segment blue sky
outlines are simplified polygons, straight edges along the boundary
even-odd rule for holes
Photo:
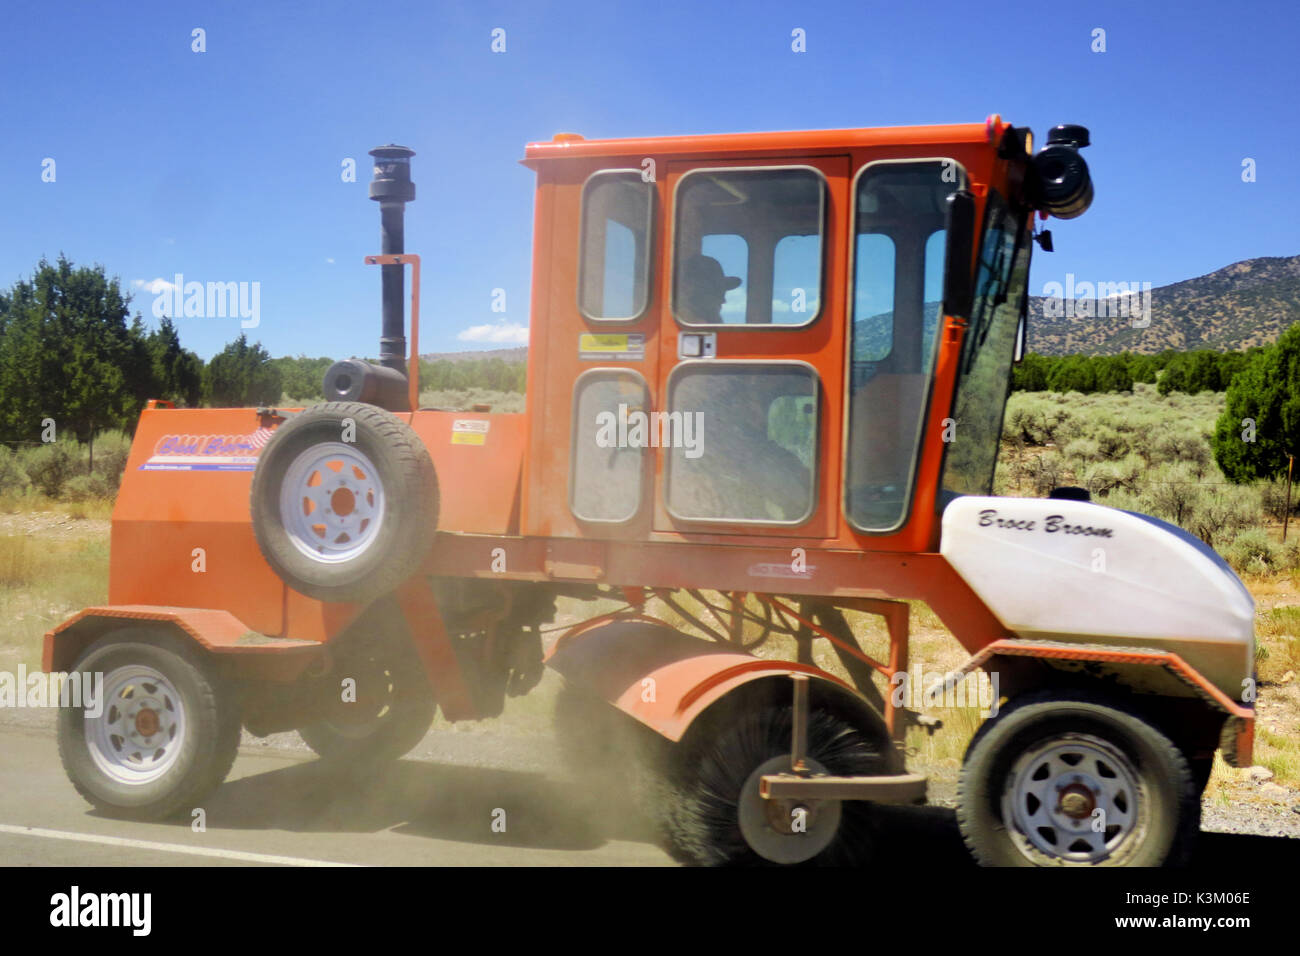
[[[41,255],[103,265],[127,285],[183,273],[188,281],[260,281],[260,325],[248,333],[273,353],[343,356],[377,351],[379,276],[361,257],[378,249],[378,209],[366,199],[369,147],[394,140],[414,148],[418,200],[407,209],[407,246],[425,261],[422,352],[506,345],[528,322],[533,179],[518,161],[527,142],[574,130],[590,138],[981,121],[991,112],[1034,129],[1041,144],[1050,125],[1070,121],[1090,127],[1097,200],[1083,219],[1053,225],[1057,252],[1035,257],[1031,290],[1071,273],[1081,280],[1174,282],[1250,257],[1300,255],[1299,9],[1292,2],[1028,4],[847,1],[846,3],[657,3],[52,3],[8,5],[0,40],[0,106],[7,121],[0,147],[0,286],[30,274]],[[181,318],[181,341],[207,358],[240,333],[238,318]],[[152,294],[136,287],[133,306],[153,325]],[[357,159],[357,183],[341,182],[341,162]],[[492,29],[506,30],[506,53],[490,51]],[[191,52],[191,30],[206,30],[206,53]],[[794,28],[806,31],[807,53],[790,51]],[[506,314],[491,311],[494,288],[506,289]],[[1091,52],[1095,28],[1105,29],[1106,52]],[[1257,181],[1241,181],[1245,158],[1255,160]],[[44,159],[55,159],[55,182],[41,181]]]

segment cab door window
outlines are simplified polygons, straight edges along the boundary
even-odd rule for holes
[[[674,215],[672,310],[678,322],[690,326],[792,327],[812,323],[819,313],[822,287],[826,184],[821,172],[808,166],[784,167],[699,169],[686,173],[677,184]]]
[[[870,163],[859,172],[854,191],[853,295],[849,344],[848,431],[844,474],[845,512],[851,524],[863,532],[890,533],[902,526],[908,510],[921,441],[940,324],[944,261],[946,196],[963,187],[964,174],[951,160]]]

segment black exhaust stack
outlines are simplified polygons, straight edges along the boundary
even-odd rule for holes
[[[326,373],[324,387],[325,401],[362,401],[393,411],[410,411],[406,359],[404,292],[404,265],[381,265],[382,323],[378,364],[352,359],[336,362]],[[381,254],[400,254],[404,252],[404,205],[415,198],[415,187],[410,176],[410,158],[416,154],[407,147],[391,144],[370,150],[374,163],[373,177],[368,196],[381,204]]]

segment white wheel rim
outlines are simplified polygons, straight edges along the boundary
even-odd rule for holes
[[[1068,734],[1046,740],[1020,756],[1011,768],[1002,802],[1003,817],[1020,852],[1033,859],[1032,850],[1065,863],[1096,864],[1112,856],[1143,829],[1145,816],[1137,773],[1126,756],[1110,742],[1090,735]]]
[[[385,508],[384,490],[372,461],[354,446],[341,443],[323,443],[308,448],[290,464],[281,486],[280,511],[283,527],[293,545],[305,556],[323,564],[339,564],[354,560],[372,546],[382,524]]]
[[[131,785],[146,785],[168,772],[177,761],[185,744],[186,716],[183,701],[172,683],[159,671],[143,665],[128,665],[111,670],[104,678],[103,712],[96,718],[85,718],[84,727],[86,741],[91,758],[102,773],[116,782]]]

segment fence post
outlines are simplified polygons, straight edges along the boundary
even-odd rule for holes
[[[1282,542],[1285,543],[1288,530],[1291,496],[1292,475],[1295,455],[1289,453],[1288,458],[1287,490],[1286,497],[1286,506],[1284,512],[1284,527],[1283,531]]]

